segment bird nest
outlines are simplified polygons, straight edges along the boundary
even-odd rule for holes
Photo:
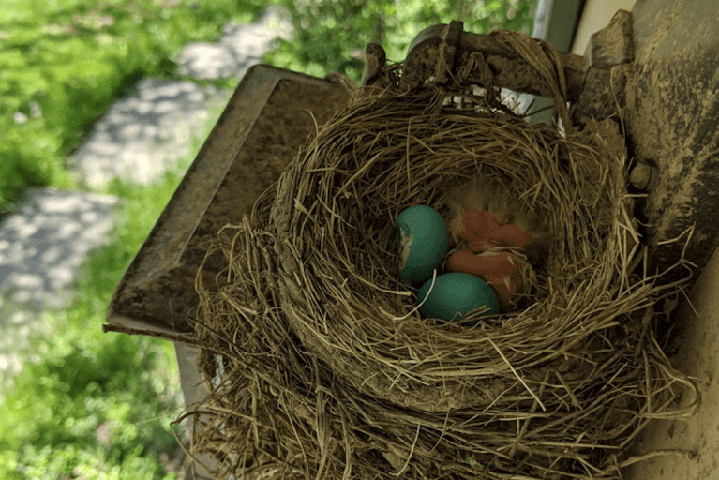
[[[384,69],[378,83],[356,90],[349,104],[310,138],[277,182],[256,203],[250,215],[222,228],[207,255],[222,252],[227,265],[211,289],[198,279],[199,304],[193,323],[202,348],[201,367],[208,380],[209,396],[188,414],[196,414],[193,453],[214,460],[207,468],[221,478],[233,478],[496,479],[619,478],[621,467],[639,460],[625,455],[629,444],[652,418],[687,415],[676,402],[687,390],[696,391],[692,382],[672,367],[655,338],[656,302],[677,290],[647,273],[645,249],[633,218],[633,199],[627,191],[627,160],[619,130],[612,121],[589,125],[579,132],[569,124],[564,101],[557,102],[565,129],[530,124],[504,107],[499,88],[488,80],[481,90],[460,75],[446,84],[427,82],[412,90],[402,83],[399,65]],[[422,203],[450,215],[449,195],[458,187],[478,177],[491,180],[517,208],[541,219],[548,233],[544,258],[530,271],[528,287],[517,311],[489,316],[475,310],[456,323],[420,317],[415,304],[416,289],[398,279],[397,218],[402,209]],[[535,50],[517,48],[531,64],[552,62]],[[529,41],[513,33],[508,40],[522,47]]]

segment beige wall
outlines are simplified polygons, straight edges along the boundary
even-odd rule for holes
[[[580,55],[584,55],[589,39],[592,34],[606,26],[618,9],[622,9],[631,11],[637,0],[587,0],[584,7],[578,24],[576,37],[571,52]]]

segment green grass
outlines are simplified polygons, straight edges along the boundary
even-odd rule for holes
[[[94,252],[84,266],[76,297],[66,310],[42,314],[42,330],[33,333],[29,348],[22,350],[23,368],[18,375],[0,378],[0,479],[171,479],[158,457],[176,450],[171,424],[181,410],[178,374],[172,343],[158,339],[101,333],[111,295],[181,179],[194,153],[153,186],[139,188],[117,181],[103,191],[122,199],[111,244]],[[87,130],[125,88],[143,76],[175,79],[173,57],[190,41],[215,41],[227,21],[251,22],[261,11],[261,5],[250,0],[197,0],[192,8],[189,2],[154,1],[44,0],[7,0],[0,10],[0,212],[11,204],[27,185],[76,189],[65,170],[64,160]],[[98,439],[97,428],[109,431],[110,443]],[[194,143],[196,153],[211,126]],[[220,87],[232,87],[226,82],[216,82]]]
[[[184,45],[193,41],[214,41],[220,36],[222,25],[229,20],[244,22],[254,20],[266,4],[280,4],[292,10],[295,35],[293,41],[282,41],[278,50],[265,57],[266,63],[322,77],[329,71],[339,71],[358,81],[363,67],[360,54],[367,42],[381,41],[391,62],[403,60],[412,37],[427,25],[457,19],[464,21],[466,31],[485,33],[497,26],[528,32],[536,0],[464,0],[391,2],[387,0],[182,0],[4,0],[0,13],[0,213],[14,203],[25,186],[51,186],[74,189],[79,188],[66,173],[65,159],[89,128],[123,90],[141,77],[176,78],[174,59]]]
[[[54,186],[64,188],[76,188],[66,173],[64,160],[87,130],[125,88],[141,77],[174,78],[174,59],[182,47],[191,41],[213,41],[220,37],[222,24],[230,20],[244,22],[253,20],[262,11],[263,1],[256,0],[3,0],[0,12],[0,212],[14,202],[25,186]]]
[[[93,252],[83,267],[83,273],[76,286],[77,295],[67,310],[43,313],[43,329],[33,333],[30,345],[23,353],[23,370],[11,378],[2,378],[1,391],[6,394],[0,401],[0,478],[26,480],[38,478],[64,480],[69,478],[146,480],[173,479],[177,475],[167,472],[158,459],[161,453],[171,454],[176,447],[171,424],[181,412],[179,376],[172,343],[162,339],[101,332],[112,293],[182,179],[185,171],[213,126],[209,125],[193,142],[192,153],[155,184],[141,188],[115,180],[107,192],[122,198],[122,206],[117,210],[112,243]],[[100,426],[110,428],[112,443],[103,444],[95,432]],[[210,116],[216,119],[220,112],[216,111]]]

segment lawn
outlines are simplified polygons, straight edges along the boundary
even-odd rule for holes
[[[177,418],[183,405],[172,343],[164,340],[115,334],[103,334],[101,328],[112,293],[180,181],[191,157],[178,163],[177,171],[167,173],[162,181],[145,188],[138,188],[116,182],[109,190],[123,199],[124,204],[118,213],[112,243],[93,253],[84,266],[77,288],[78,294],[68,309],[60,312],[46,312],[43,319],[44,329],[33,334],[30,347],[24,354],[24,367],[16,377],[1,379],[4,398],[0,403],[0,479],[137,479],[148,480],[177,478],[174,473],[168,473],[160,460],[161,456],[172,457],[177,451],[171,422]]]
[[[255,19],[269,3],[282,5],[294,13],[295,39],[281,41],[278,50],[265,58],[266,63],[320,76],[330,71],[338,71],[357,81],[362,71],[361,51],[367,42],[381,41],[391,63],[402,60],[413,37],[427,25],[457,19],[464,20],[466,32],[485,33],[497,26],[529,32],[535,0],[468,0],[389,2],[380,0],[145,0],[4,0],[0,12],[0,192],[0,213],[15,201],[27,185],[76,188],[66,171],[65,159],[89,128],[123,90],[143,76],[177,78],[174,60],[182,47],[191,41],[214,41],[220,36],[222,24],[230,20],[245,22]]]
[[[220,37],[222,24],[230,20],[241,22],[251,21],[262,12],[262,3],[250,0],[4,0],[0,12],[0,160],[0,211],[16,200],[23,187],[29,185],[74,188],[65,171],[65,159],[88,129],[122,91],[142,76],[174,79],[174,59],[182,47],[191,41],[213,41]]]
[[[77,296],[65,311],[44,313],[44,331],[34,333],[22,372],[13,378],[0,378],[0,479],[172,479],[177,475],[166,472],[160,458],[176,449],[172,424],[181,411],[177,366],[170,341],[100,332],[113,291],[161,213],[212,125],[198,135],[193,153],[155,185],[138,187],[116,182],[103,192],[123,199],[110,244],[90,255],[77,286]],[[187,42],[217,40],[226,21],[249,22],[260,14],[265,3],[260,0],[4,0],[0,13],[0,213],[11,206],[26,185],[78,189],[66,172],[65,160],[94,122],[127,87],[140,78],[178,79],[173,59]],[[336,70],[358,81],[362,71],[361,50],[369,41],[381,41],[391,61],[401,61],[413,36],[429,24],[464,19],[465,30],[483,34],[498,26],[529,32],[535,1],[509,0],[386,2],[371,0],[275,0],[292,11],[295,39],[281,42],[277,50],[265,56],[264,62],[319,76]],[[223,88],[232,88],[238,81],[218,82]]]
[[[91,253],[75,286],[76,296],[65,310],[44,312],[42,320],[44,328],[31,334],[30,346],[22,351],[23,369],[16,376],[0,375],[0,478],[23,480],[37,479],[130,480],[175,479],[175,473],[167,472],[161,458],[172,459],[179,451],[173,432],[182,436],[179,426],[172,426],[184,407],[174,349],[170,341],[156,338],[103,333],[101,329],[112,294],[180,182],[221,112],[217,110],[210,113],[211,122],[193,139],[189,156],[178,160],[176,166],[153,184],[141,188],[115,179],[105,192],[121,199],[122,205],[115,213],[115,224],[109,244]]]
[[[174,351],[169,341],[102,333],[101,326],[113,291],[161,213],[212,125],[199,133],[191,157],[178,160],[178,167],[155,185],[139,188],[117,182],[103,192],[120,197],[125,205],[118,211],[111,244],[93,253],[84,266],[76,297],[67,310],[43,314],[43,330],[33,333],[30,348],[23,352],[23,370],[16,376],[0,380],[0,479],[169,479],[177,476],[167,472],[160,458],[172,456],[177,450],[171,424],[179,415],[182,405]],[[82,136],[123,90],[143,76],[175,80],[173,57],[190,41],[216,41],[226,21],[249,22],[261,14],[261,5],[239,1],[190,1],[5,0],[0,11],[0,212],[11,205],[26,185],[75,189],[65,170],[64,159],[77,145]],[[233,82],[218,82],[219,86],[231,89]]]

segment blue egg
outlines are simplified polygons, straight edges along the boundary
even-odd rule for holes
[[[400,213],[397,219],[398,235],[398,244],[401,259],[399,276],[408,283],[421,282],[432,276],[434,270],[440,267],[448,249],[449,241],[444,222],[440,214],[429,206],[423,205],[417,205],[406,209]]]
[[[417,306],[427,299],[419,308],[420,313],[430,318],[436,318],[448,321],[459,321],[462,317],[476,308],[485,306],[489,309],[487,314],[496,314],[500,312],[500,305],[497,295],[489,285],[481,278],[462,273],[448,273],[436,277],[432,289],[432,279],[427,280],[418,291]]]

